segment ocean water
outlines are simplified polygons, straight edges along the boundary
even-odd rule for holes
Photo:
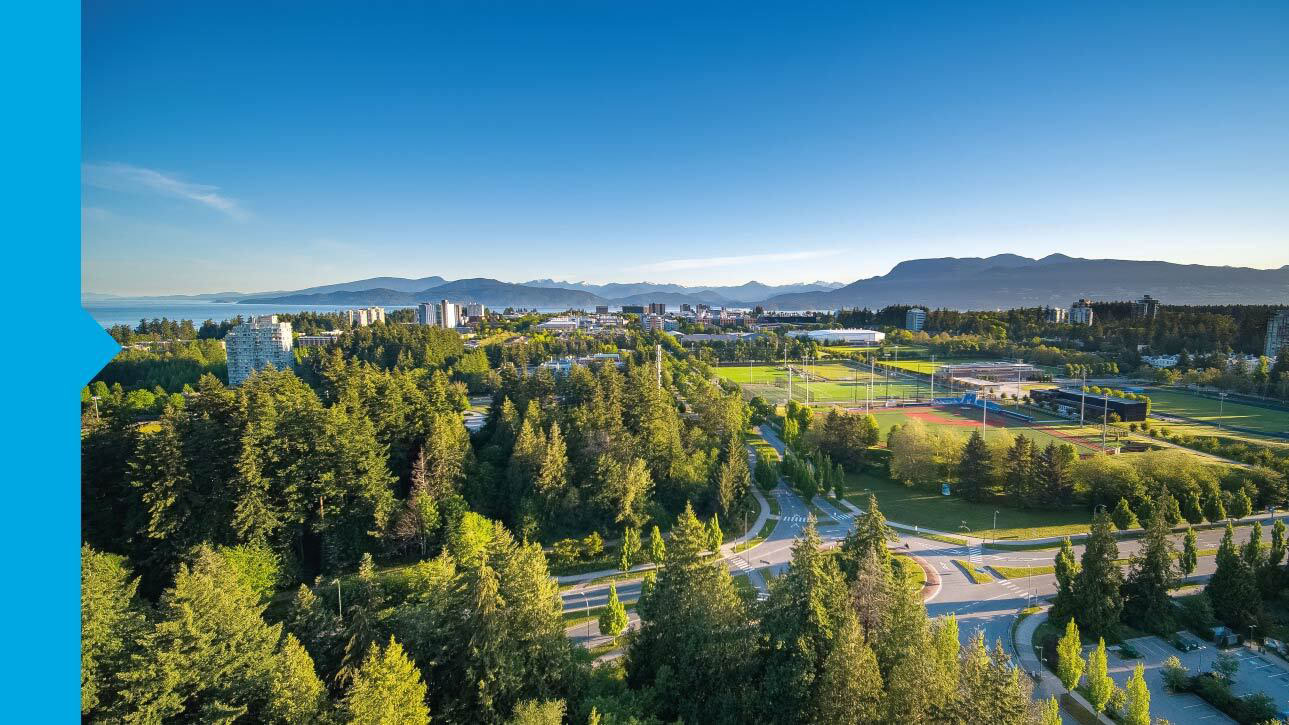
[[[83,306],[95,320],[105,328],[120,324],[137,325],[141,319],[166,318],[172,320],[191,320],[198,326],[207,319],[222,321],[241,316],[246,319],[253,316],[306,311],[323,312],[334,312],[352,309],[356,305],[314,305],[218,303],[196,300],[157,300],[121,298],[101,301],[83,301]],[[399,306],[387,306],[386,310],[398,309]]]

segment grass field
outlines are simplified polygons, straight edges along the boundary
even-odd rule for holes
[[[1289,412],[1242,404],[1228,400],[1223,404],[1217,400],[1172,390],[1150,389],[1146,391],[1152,402],[1151,412],[1165,415],[1174,414],[1214,424],[1234,425],[1249,429],[1271,433],[1289,433]]]
[[[873,399],[926,397],[930,391],[928,382],[889,377],[879,372],[874,375],[836,360],[810,365],[808,371],[808,383],[801,373],[805,368],[797,364],[793,364],[792,385],[792,399],[802,402],[834,403],[863,402],[869,400],[870,386]],[[780,364],[729,365],[713,368],[720,377],[742,385],[747,392],[774,401],[785,400],[788,394],[788,371]]]
[[[973,583],[980,584],[985,584],[994,581],[993,577],[982,569],[978,568],[967,560],[957,559],[951,560],[970,578]]]
[[[1091,515],[1087,511],[1041,509],[1023,510],[983,503],[967,502],[955,496],[946,497],[927,490],[910,488],[891,480],[865,473],[847,475],[846,498],[861,508],[866,507],[869,492],[877,496],[879,507],[885,517],[892,521],[953,533],[969,534],[976,537],[1006,541],[1084,533],[1088,532]],[[997,529],[993,528],[994,511],[997,511]]]
[[[1025,435],[1042,448],[1051,442],[1074,444],[1078,452],[1084,454],[1099,450],[1099,429],[1064,422],[1042,423],[1031,425],[1015,419],[991,413],[986,419],[987,427],[984,435],[988,438],[992,431],[1006,430],[1014,435]],[[945,407],[876,408],[873,413],[883,433],[896,424],[902,425],[917,420],[930,427],[943,426],[958,429],[967,434],[980,428],[981,420],[980,410]]]

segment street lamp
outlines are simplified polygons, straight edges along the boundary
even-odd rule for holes
[[[991,533],[991,540],[996,540],[996,521],[999,511],[996,509],[993,513],[993,523]]]

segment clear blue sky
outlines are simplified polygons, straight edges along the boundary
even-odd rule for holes
[[[1289,263],[1289,6],[1286,2],[1042,3],[840,3],[460,2],[447,3],[85,3],[83,38],[83,283],[85,291],[136,294],[285,289],[378,275],[703,283],[846,280],[882,274],[901,259],[1013,252],[1275,267]]]

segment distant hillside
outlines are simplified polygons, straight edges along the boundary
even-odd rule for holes
[[[684,302],[726,305],[751,305],[774,295],[799,292],[825,291],[845,286],[838,282],[795,283],[775,286],[752,281],[736,286],[685,286],[677,284],[641,282],[635,283],[611,283],[603,285],[594,285],[581,282],[561,282],[547,279],[524,282],[526,286],[573,289],[589,292],[605,299],[630,304],[652,301],[679,304]]]
[[[412,293],[442,285],[445,281],[441,276],[431,276],[418,279],[395,277],[379,277],[349,282],[318,286],[292,291],[281,291],[246,294],[233,293],[227,296],[237,299],[220,299],[216,301],[248,301],[252,299],[280,302],[282,297],[306,295],[319,295],[336,292],[373,291],[380,290]]]
[[[1082,297],[1098,300],[1130,300],[1147,293],[1167,304],[1283,304],[1289,301],[1289,265],[1275,270],[1179,264],[1156,261],[1079,259],[1057,254],[1035,260],[1010,254],[982,258],[946,258],[913,260],[900,263],[886,275],[860,280],[833,291],[775,295],[763,303],[770,309],[837,309],[843,307],[880,307],[891,304],[915,304],[953,309],[983,309],[1049,305],[1065,306]]]
[[[385,288],[334,291],[319,293],[294,293],[271,297],[248,297],[238,301],[246,303],[307,305],[316,304],[339,305],[413,305],[420,302],[446,299],[460,303],[475,302],[494,307],[583,307],[603,304],[604,300],[586,292],[554,288],[536,288],[484,278],[472,278],[438,284],[429,288],[411,292]]]

